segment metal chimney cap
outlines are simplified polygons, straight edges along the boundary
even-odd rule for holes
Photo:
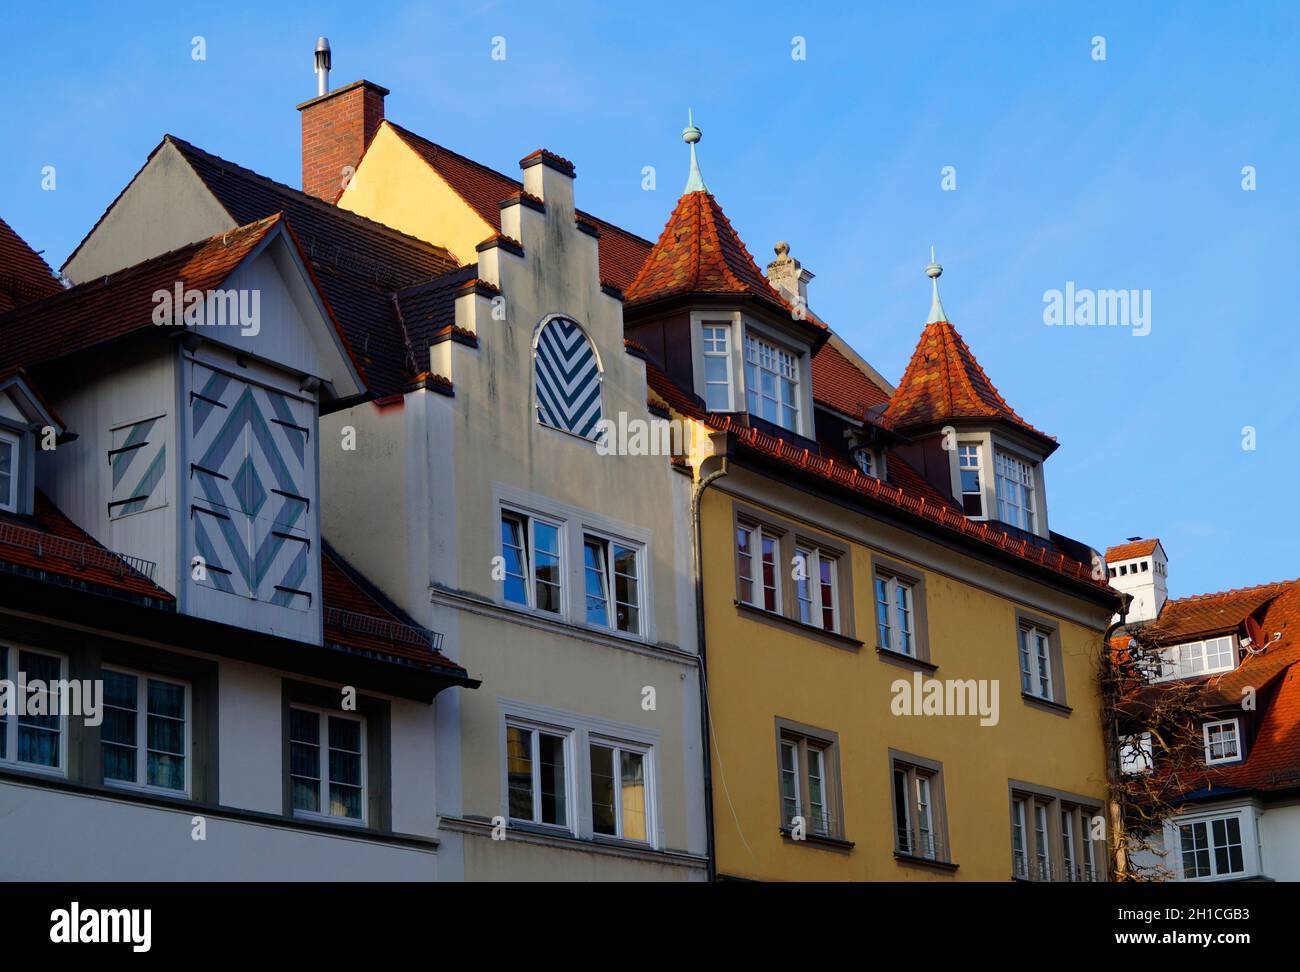
[[[322,36],[317,39],[315,50],[315,63],[317,68],[331,69],[331,49],[327,38]]]

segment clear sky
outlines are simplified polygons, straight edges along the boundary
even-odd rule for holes
[[[679,134],[694,106],[703,176],[762,266],[779,238],[814,274],[809,303],[892,382],[900,378],[929,309],[928,246],[937,247],[947,314],[1014,409],[1063,443],[1046,468],[1051,527],[1101,548],[1130,536],[1161,536],[1170,558],[1170,591],[1177,596],[1300,576],[1295,486],[1300,485],[1300,338],[1295,314],[1299,203],[1300,3],[854,3],[803,10],[801,3],[314,2],[6,4],[0,10],[0,72],[7,118],[0,139],[0,214],[57,268],[168,131],[283,182],[299,185],[299,103],[315,94],[311,50],[320,33],[332,41],[335,86],[363,77],[390,88],[388,118],[510,174],[520,157],[543,146],[576,162],[579,206],[654,240],[685,183],[688,159]],[[1045,292],[1075,289],[1149,291],[1149,327],[1048,327],[1043,320]],[[42,191],[42,167],[56,166],[57,189]],[[656,167],[656,189],[643,190],[643,166]],[[1254,166],[1256,189],[1243,190],[1243,167]],[[505,60],[492,59],[493,37],[505,38]],[[205,39],[206,60],[193,60],[193,37]],[[956,189],[942,188],[944,166],[955,168]],[[1242,449],[1245,426],[1255,429],[1255,449]]]

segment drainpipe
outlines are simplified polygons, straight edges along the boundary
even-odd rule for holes
[[[1118,722],[1113,712],[1102,713],[1110,730],[1105,732],[1106,740],[1107,779],[1112,785],[1117,782],[1118,770]],[[1124,833],[1122,825],[1123,808],[1112,803],[1109,809],[1112,814],[1112,829],[1115,841],[1115,856],[1116,872],[1128,873],[1128,855],[1121,842]],[[1126,625],[1127,617],[1133,598],[1131,594],[1121,593],[1122,600],[1117,620],[1108,627],[1103,636],[1103,653],[1110,653],[1110,641],[1116,631]],[[1101,664],[1108,664],[1107,660],[1104,656]]]
[[[693,489],[691,505],[691,519],[693,535],[693,555],[692,566],[695,598],[699,668],[700,705],[706,827],[707,880],[712,884],[717,876],[714,830],[714,818],[711,764],[711,742],[706,658],[706,635],[702,551],[701,508],[703,494],[708,487],[728,473],[729,459],[729,436],[724,432],[710,436],[714,450],[712,458],[720,460],[719,468],[702,477]]]

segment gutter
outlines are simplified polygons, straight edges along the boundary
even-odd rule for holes
[[[720,466],[700,480],[694,487],[691,504],[691,520],[693,535],[692,565],[697,627],[697,650],[699,661],[699,676],[706,833],[707,880],[711,883],[717,880],[717,864],[715,851],[713,789],[711,765],[711,729],[709,713],[708,680],[706,658],[706,634],[702,556],[701,508],[704,491],[716,481],[728,474],[730,454],[731,438],[727,433],[717,433],[710,436],[714,449],[714,457],[720,459]]]

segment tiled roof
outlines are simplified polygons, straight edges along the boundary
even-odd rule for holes
[[[380,397],[404,390],[421,366],[412,370],[392,302],[392,292],[443,275],[456,268],[456,262],[446,250],[330,204],[206,152],[169,134],[165,139],[178,148],[214,196],[237,223],[244,224],[281,212],[286,216],[322,289],[365,373],[371,392]]]
[[[207,290],[217,288],[282,219],[277,215],[166,253],[103,278],[91,280],[0,317],[0,355],[5,361],[28,368],[100,345],[138,331],[155,328],[152,318],[155,307],[152,294],[159,289],[170,293],[178,281],[188,289]]]
[[[1170,600],[1165,603],[1157,620],[1146,627],[1162,643],[1175,639],[1221,632],[1238,627],[1262,606],[1280,594],[1285,587],[1285,583],[1271,583],[1252,587]]]
[[[500,232],[500,201],[522,191],[521,182],[465,157],[386,120],[386,124],[451,186],[480,217]],[[578,209],[576,216],[593,224],[600,230],[599,249],[599,269],[601,280],[625,290],[640,269],[651,249],[651,242]]]
[[[946,320],[926,324],[886,414],[896,427],[902,429],[939,424],[952,419],[994,419],[1004,421],[1029,433],[1054,450],[1057,444],[1055,440],[1033,427],[1012,409],[991,382],[960,335]]]
[[[326,641],[366,653],[393,656],[424,665],[447,670],[451,674],[466,675],[465,669],[445,656],[435,647],[436,635],[419,625],[389,600],[327,543],[322,543],[322,600],[324,611],[324,636]]]
[[[426,283],[403,289],[396,294],[402,320],[413,347],[427,349],[436,335],[455,324],[455,302],[458,291],[464,286],[477,280],[477,264],[469,264]],[[429,365],[427,350],[420,361],[423,368]]]
[[[17,569],[25,573],[50,575],[65,582],[113,591],[150,599],[160,604],[171,605],[174,597],[144,574],[147,565],[138,561],[135,567],[125,558],[106,549],[64,515],[39,489],[35,495],[34,514],[30,517],[13,517],[0,514],[0,564],[7,565],[1,569]]]
[[[892,482],[886,483],[864,474],[855,466],[839,460],[833,455],[814,455],[810,449],[798,447],[743,423],[731,414],[707,412],[697,398],[678,387],[651,359],[646,360],[647,381],[653,393],[674,411],[701,422],[713,430],[730,432],[741,446],[903,512],[964,535],[1034,564],[1116,596],[1104,579],[1094,579],[1090,566],[1074,559],[1055,546],[1032,542],[999,529],[995,523],[968,520],[953,502],[923,484],[920,476],[903,460],[892,453],[887,460]]]
[[[29,301],[36,300],[56,293],[62,288],[47,264],[4,220],[0,218],[0,315]]]
[[[754,297],[784,314],[790,312],[789,306],[767,281],[712,194],[698,191],[682,194],[661,235],[636,276],[625,289],[626,305],[630,307],[653,300],[688,294],[728,294]]]
[[[866,410],[887,405],[890,397],[834,345],[834,341],[828,341],[819,348],[812,360],[814,400],[855,419],[862,419]]]
[[[1159,543],[1159,539],[1153,538],[1128,542],[1110,547],[1106,550],[1105,559],[1108,563],[1112,564],[1131,559],[1152,555]]]

